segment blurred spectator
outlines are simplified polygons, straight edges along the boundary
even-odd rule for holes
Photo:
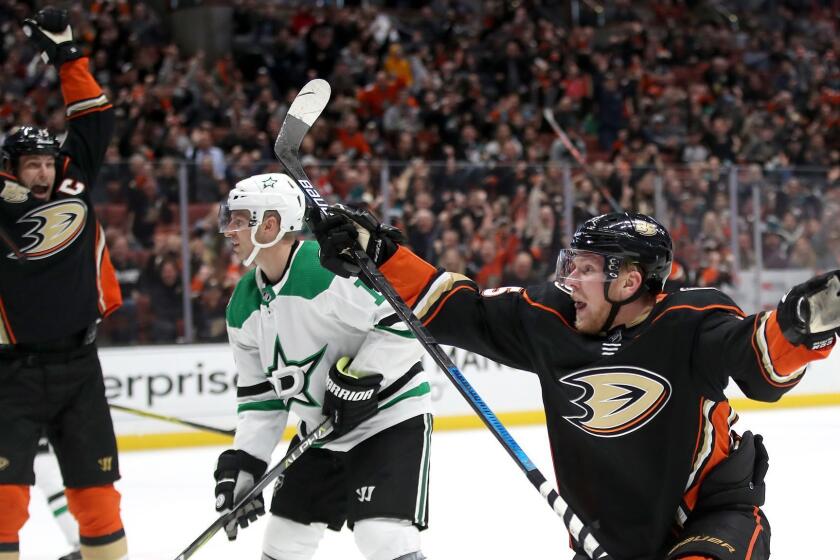
[[[526,287],[534,284],[541,280],[536,275],[533,268],[533,257],[527,252],[523,251],[519,252],[507,268],[500,281],[500,285],[506,287]]]
[[[197,340],[205,342],[223,342],[227,340],[226,321],[226,315],[227,297],[220,283],[214,278],[204,284],[194,308],[194,318]]]
[[[152,318],[149,333],[150,341],[157,343],[174,343],[182,333],[183,308],[182,289],[178,261],[170,256],[162,260],[159,265],[152,269],[152,276],[146,280],[146,290],[149,296],[149,301]]]

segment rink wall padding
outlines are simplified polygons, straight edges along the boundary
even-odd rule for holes
[[[100,353],[105,379],[106,395],[109,401],[137,409],[150,411],[224,429],[234,429],[236,421],[236,370],[227,344],[200,345],[150,346],[102,349]],[[458,349],[448,349],[453,361],[504,424],[508,426],[544,424],[539,387],[535,375],[505,367],[475,354]],[[186,430],[184,426],[112,410],[120,450],[134,450],[209,445],[226,445],[232,441],[230,437],[194,430]],[[820,406],[840,406],[840,351],[835,351],[828,359],[812,364],[801,383],[777,403],[761,403],[745,399],[733,383],[727,391],[735,411]],[[480,429],[484,425],[456,390],[429,358],[423,363],[429,373],[435,412],[435,430]],[[291,437],[293,428],[287,428],[285,438]]]

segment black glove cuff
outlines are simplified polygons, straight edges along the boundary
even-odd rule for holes
[[[59,44],[57,47],[55,59],[53,62],[59,69],[64,63],[82,58],[85,55],[74,41],[69,41]]]
[[[244,471],[252,475],[255,480],[261,478],[267,469],[267,463],[255,457],[243,450],[236,450],[230,449],[223,452],[219,457],[216,470],[214,472],[214,477],[217,481],[227,473]]]

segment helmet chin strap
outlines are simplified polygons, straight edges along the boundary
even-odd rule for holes
[[[614,280],[604,283],[604,294],[605,300],[611,304],[610,312],[607,317],[599,332],[608,332],[613,325],[615,319],[620,310],[621,306],[632,302],[641,297],[644,291],[644,287],[640,285],[634,294],[623,300],[617,301],[610,299],[609,292],[611,286]]]
[[[283,230],[278,231],[276,237],[271,241],[267,243],[261,243],[256,240],[256,231],[260,224],[251,227],[251,233],[250,238],[253,245],[253,249],[243,263],[247,268],[254,261],[260,249],[264,248],[268,248],[273,246],[280,241],[284,234]]]

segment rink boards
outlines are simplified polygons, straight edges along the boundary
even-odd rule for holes
[[[226,344],[153,346],[100,350],[107,395],[109,401],[140,410],[184,419],[225,429],[233,429],[236,419],[236,373],[232,356]],[[505,367],[475,354],[458,349],[448,349],[453,361],[489,406],[506,425],[540,424],[544,422],[538,383],[535,375]],[[121,450],[224,444],[230,438],[132,414],[114,411],[113,416]],[[840,352],[835,352],[826,360],[813,364],[802,382],[778,403],[768,404],[746,400],[732,383],[727,391],[736,410],[749,410],[771,406],[783,408],[840,404]],[[430,375],[435,414],[435,429],[440,430],[480,427],[481,422],[464,399],[431,360],[426,358],[424,364]]]

